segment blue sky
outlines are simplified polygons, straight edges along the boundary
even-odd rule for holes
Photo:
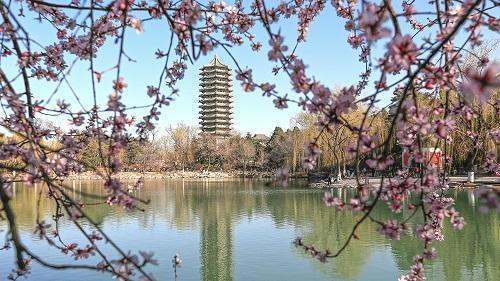
[[[297,53],[308,65],[307,73],[331,88],[347,86],[357,83],[359,75],[363,69],[356,52],[350,48],[346,41],[348,33],[344,29],[344,21],[338,18],[328,2],[327,7],[311,26],[307,41],[299,46]],[[146,85],[157,85],[164,61],[155,59],[154,53],[158,49],[166,50],[170,34],[165,23],[145,22],[144,27],[145,33],[138,34],[130,28],[126,34],[126,53],[138,62],[124,61],[121,75],[126,79],[128,86],[123,95],[123,99],[127,105],[142,105],[149,102],[146,92]],[[276,109],[270,98],[262,97],[259,92],[247,93],[240,88],[238,81],[234,81],[233,91],[234,99],[234,130],[243,134],[247,132],[270,134],[277,125],[287,129],[290,125],[290,120],[302,110],[292,103],[285,111]],[[160,135],[169,126],[182,123],[198,127],[199,68],[210,61],[216,53],[231,69],[236,69],[232,61],[222,48],[218,48],[207,56],[201,58],[193,64],[189,64],[185,77],[178,85],[179,95],[170,106],[162,110],[159,123]],[[232,48],[232,52],[242,67],[249,67],[253,69],[254,79],[259,82],[275,82],[279,92],[297,97],[292,91],[288,79],[283,75],[274,76],[271,72],[273,65],[267,59],[268,44],[267,36],[259,26],[255,31],[256,38],[264,45],[259,53],[252,52],[249,45]],[[92,102],[92,94],[87,61],[78,61],[68,78],[73,88],[78,93],[83,104],[89,109]],[[114,66],[117,60],[118,45],[109,40],[99,52],[95,62],[97,71],[102,71]],[[36,30],[35,39],[42,43],[54,41],[54,32],[45,24],[40,26],[28,17],[23,19],[28,29]],[[286,44],[291,48],[297,35],[295,18],[275,27],[276,31],[279,27],[286,40]],[[104,75],[103,80],[98,86],[98,95],[102,105],[112,91],[111,82],[117,75],[112,71]],[[34,83],[35,96],[48,97],[57,84],[41,81]],[[67,100],[77,106],[68,86],[64,83],[53,101],[58,98]],[[68,125],[66,120],[52,119],[51,121],[62,126]],[[386,43],[380,41],[374,52],[380,53]],[[390,93],[381,97],[383,105],[390,101]],[[136,111],[129,114],[139,116],[145,112]],[[72,62],[73,57],[68,56],[67,65]],[[9,62],[3,62],[3,67],[9,67]]]

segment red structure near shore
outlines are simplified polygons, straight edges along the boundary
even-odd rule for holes
[[[442,152],[440,148],[424,148],[423,151],[424,162],[423,162],[426,167],[430,167],[434,168],[439,169],[439,170],[443,168],[443,157]],[[402,153],[402,166],[408,168],[412,167],[413,160],[414,160],[412,155],[405,149]]]

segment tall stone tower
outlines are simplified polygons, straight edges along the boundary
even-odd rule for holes
[[[216,55],[211,62],[201,68],[200,79],[201,80],[200,87],[200,111],[201,127],[202,133],[215,135],[217,137],[228,137],[230,133],[232,121],[232,105],[231,72],[230,68],[222,63]]]

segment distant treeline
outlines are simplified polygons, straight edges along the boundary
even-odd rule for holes
[[[352,128],[341,126],[333,127],[319,134],[316,123],[321,122],[316,115],[301,113],[290,121],[292,129],[285,130],[277,126],[270,136],[246,134],[246,136],[234,135],[227,139],[220,141],[209,135],[200,135],[197,128],[181,124],[170,128],[161,136],[142,143],[132,140],[121,156],[122,169],[126,171],[208,170],[241,170],[272,171],[286,166],[291,172],[304,172],[302,161],[306,144],[320,135],[318,143],[322,153],[317,161],[316,170],[333,172],[353,170],[355,163],[354,156],[349,153],[349,149],[354,149],[357,143],[358,134],[351,132],[362,123],[366,108],[361,107],[343,116]],[[446,167],[450,173],[461,173],[476,168],[480,170],[488,151],[498,150],[500,146],[495,137],[487,134],[492,128],[499,127],[500,121],[496,101],[499,96],[499,91],[491,97],[492,102],[476,107],[476,114],[481,114],[481,118],[456,118],[455,128],[449,135],[446,146],[433,138],[421,139],[423,147],[432,147],[437,146],[448,152],[449,163]],[[367,134],[376,136],[374,145],[379,146],[388,137],[391,118],[390,108],[373,111],[364,121]],[[81,157],[82,161],[93,166],[101,165],[96,140],[89,142]],[[430,108],[438,108],[437,99],[422,94],[420,103]],[[401,147],[396,143],[390,143],[390,149],[398,166],[401,162]],[[359,160],[361,170],[371,171],[364,163],[365,155],[360,155]]]
[[[342,116],[350,127],[343,125],[328,128],[320,134],[315,124],[320,121],[317,115],[301,113],[290,121],[292,129],[285,130],[277,126],[270,136],[248,134],[244,136],[235,134],[224,140],[218,140],[212,136],[199,134],[198,128],[181,124],[171,127],[159,136],[151,136],[149,140],[140,141],[131,136],[129,142],[120,149],[118,165],[122,171],[157,172],[176,170],[196,170],[229,171],[233,170],[272,171],[286,166],[291,173],[304,172],[302,162],[306,144],[316,138],[321,152],[314,170],[334,173],[343,172],[354,169],[356,160],[348,151],[355,150],[359,134],[353,132],[363,121],[366,108],[360,107],[358,109]],[[454,131],[448,132],[447,146],[431,137],[421,140],[423,147],[433,147],[437,145],[442,151],[446,150],[449,157],[446,167],[450,173],[463,173],[476,168],[480,171],[488,152],[499,150],[500,122],[498,110],[499,91],[491,97],[491,102],[476,106],[472,117],[455,117]],[[80,142],[74,144],[85,148],[77,155],[71,155],[87,170],[98,169],[103,166],[102,159],[108,161],[105,154],[109,151],[107,146],[110,142],[105,139],[100,141],[100,148],[98,140],[81,135]],[[373,146],[378,147],[387,139],[392,118],[389,108],[374,110],[364,119],[367,134],[375,137]],[[395,142],[388,145],[397,166],[401,164],[401,146]],[[430,108],[439,108],[438,99],[422,94],[419,103]],[[62,140],[53,138],[45,140],[47,151],[57,151]],[[22,136],[0,137],[0,144],[8,142],[18,143],[23,140]],[[370,155],[360,154],[358,160],[361,171],[371,172],[364,163],[364,159]],[[7,166],[11,167],[16,165],[16,159],[2,159],[2,163],[11,162]],[[499,132],[497,136],[486,133],[495,128]],[[425,118],[434,118],[431,114]],[[50,153],[43,157],[50,157]]]

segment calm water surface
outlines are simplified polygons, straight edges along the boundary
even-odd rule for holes
[[[179,252],[183,261],[178,280],[391,280],[395,280],[411,266],[413,256],[421,251],[421,243],[409,236],[403,236],[400,241],[390,241],[377,234],[377,225],[366,223],[360,227],[358,235],[362,239],[354,242],[341,257],[324,264],[312,259],[301,250],[294,247],[291,242],[297,235],[321,249],[337,250],[345,239],[359,215],[351,212],[339,212],[324,206],[321,200],[323,191],[304,189],[299,185],[286,188],[265,187],[262,182],[227,182],[158,181],[146,183],[142,189],[136,192],[139,197],[152,200],[145,211],[128,213],[120,209],[106,206],[89,206],[85,209],[119,245],[134,252],[139,250],[154,251],[160,265],[147,268],[159,280],[173,280],[171,257]],[[435,245],[439,252],[438,258],[426,266],[428,280],[500,280],[500,223],[497,213],[482,214],[477,211],[475,198],[470,191],[451,192],[456,201],[456,207],[464,216],[468,225],[460,232],[452,231],[448,221],[445,230],[446,240]],[[39,187],[30,189],[17,187],[13,204],[24,241],[33,251],[51,262],[71,263],[72,259],[41,243],[36,243],[38,239],[33,233]],[[58,271],[46,269],[34,264],[29,280],[105,280],[107,276],[99,273],[84,271]],[[81,247],[87,244],[80,236],[71,223],[67,221],[61,226],[61,235],[64,239],[78,242]],[[0,252],[0,280],[4,280],[13,265],[12,252]],[[73,196],[79,199],[78,190],[100,193],[101,182],[75,182]],[[55,207],[42,197],[41,204],[41,214],[48,222]],[[379,206],[374,215],[380,219],[387,219],[391,214],[385,206]],[[0,230],[6,230],[6,223],[0,220]],[[97,259],[90,259],[87,263],[97,263]],[[416,218],[411,224],[417,223],[420,218]],[[349,196],[347,191],[340,196]],[[88,202],[93,200],[81,199]]]

